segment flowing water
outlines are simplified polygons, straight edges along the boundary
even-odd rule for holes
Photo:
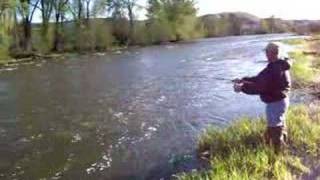
[[[106,54],[98,53],[94,55],[68,56],[63,60],[52,60],[30,65],[23,65],[11,71],[1,71],[0,76],[0,179],[153,179],[168,178],[172,174],[181,170],[196,168],[196,162],[193,157],[198,135],[209,125],[225,127],[239,116],[262,116],[265,108],[257,96],[247,96],[233,92],[231,79],[255,74],[267,64],[263,49],[270,40],[293,38],[290,35],[275,35],[248,36],[206,39],[183,43],[130,49]],[[299,101],[299,96],[293,94],[293,101]]]

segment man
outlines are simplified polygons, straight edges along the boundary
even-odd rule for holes
[[[288,109],[289,103],[289,93],[291,85],[291,82],[289,70],[291,66],[291,64],[288,59],[280,59],[279,55],[280,53],[280,43],[269,43],[266,48],[265,51],[268,61],[267,67],[262,70],[257,76],[253,77],[247,77],[240,79],[234,80],[234,88],[236,92],[242,92],[251,95],[260,95],[261,100],[266,103],[266,107],[267,129],[265,135],[265,139],[267,143],[273,145],[276,152],[279,152],[283,145],[285,145],[286,137],[286,131],[285,116]]]

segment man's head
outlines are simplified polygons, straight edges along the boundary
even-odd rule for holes
[[[265,50],[266,55],[269,62],[273,62],[278,60],[279,58],[280,44],[273,42],[272,42],[268,44]]]

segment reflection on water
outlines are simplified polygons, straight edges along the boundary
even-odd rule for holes
[[[266,35],[260,36],[232,37],[200,40],[192,43],[158,46],[120,51],[115,53],[78,56],[71,56],[63,60],[23,66],[0,72],[0,179],[159,179],[179,170],[194,168],[196,164],[193,159],[197,136],[207,125],[227,126],[233,118],[243,115],[258,116],[263,112],[263,105],[257,97],[251,97],[233,93],[230,80],[234,78],[257,73],[265,64],[265,58],[262,50],[269,40],[289,38],[285,35]],[[183,161],[193,161],[189,167],[180,167]]]

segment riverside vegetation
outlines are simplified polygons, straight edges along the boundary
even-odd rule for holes
[[[104,51],[126,46],[131,45],[141,45],[154,44],[163,42],[185,40],[202,36],[203,31],[201,25],[197,22],[195,3],[193,0],[185,0],[181,1],[173,0],[149,0],[146,6],[139,5],[137,0],[5,0],[0,2],[0,59],[20,58],[34,54],[46,54],[56,52],[71,52]],[[138,12],[145,9],[147,20],[137,20]],[[34,23],[36,14],[40,15],[41,23]]]
[[[195,38],[250,34],[293,32],[299,32],[295,22],[286,21],[272,17],[264,19],[260,19],[252,15],[240,12],[232,13],[224,13],[197,17],[196,1],[192,0],[148,0],[146,5],[139,4],[137,0],[2,0],[0,3],[0,58],[4,64],[6,59],[21,58],[37,55],[68,52],[86,52],[111,50],[132,45],[146,45],[194,39]],[[139,20],[140,11],[146,11],[146,16],[145,20]],[[310,24],[310,30],[317,30],[317,24]]]
[[[214,127],[209,127],[199,139],[198,152],[199,158],[208,163],[208,167],[204,170],[195,171],[188,173],[182,173],[176,176],[179,180],[214,179],[297,179],[314,179],[320,176],[319,172],[320,164],[320,139],[319,135],[320,129],[320,105],[316,102],[306,105],[298,105],[291,107],[287,115],[288,136],[289,140],[288,147],[283,153],[278,155],[273,152],[272,148],[268,147],[263,141],[263,134],[266,127],[264,118],[257,119],[241,118],[234,124],[222,130]],[[290,54],[295,60],[292,69],[292,73],[294,80],[294,88],[300,88],[305,87],[312,88],[317,85],[319,72],[319,41],[315,35],[313,39],[307,40],[303,39],[297,40],[289,40],[285,42],[292,45],[298,45],[301,49]],[[315,94],[319,89],[313,88],[312,90]]]

